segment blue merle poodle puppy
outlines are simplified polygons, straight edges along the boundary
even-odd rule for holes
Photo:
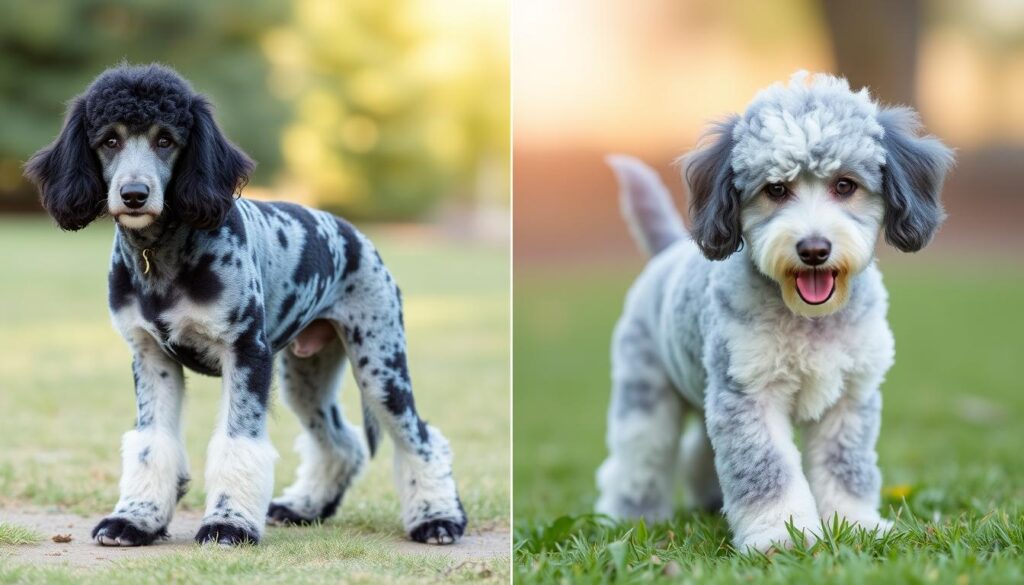
[[[222,410],[208,450],[206,512],[195,540],[229,545],[259,542],[267,520],[278,523],[305,523],[331,517],[385,432],[396,442],[395,471],[404,528],[415,541],[449,545],[463,534],[467,521],[452,474],[452,453],[443,434],[418,416],[409,375],[400,291],[372,244],[346,221],[320,211],[288,203],[264,203],[235,198],[255,164],[223,135],[214,121],[210,103],[175,72],[160,65],[121,66],[105,71],[71,104],[59,137],[28,160],[25,174],[38,186],[43,206],[64,230],[79,230],[104,213],[116,221],[109,282],[109,306],[113,322],[132,350],[137,413],[136,427],[124,434],[120,499],[112,511],[92,532],[102,546],[146,545],[165,535],[177,503],[187,489],[189,475],[180,422],[184,389],[183,368],[222,379]],[[305,427],[295,446],[302,457],[295,482],[272,500],[275,451],[267,436],[267,416],[275,357],[283,397]],[[337,396],[345,363],[351,363],[364,405],[362,431],[343,417]]]
[[[873,257],[878,235],[905,253],[926,246],[943,219],[939,196],[953,154],[936,137],[921,136],[918,118],[910,109],[880,107],[864,89],[854,93],[843,78],[799,73],[787,84],[776,84],[759,93],[742,116],[732,116],[716,126],[707,145],[683,159],[691,198],[692,231],[688,237],[668,192],[654,171],[634,159],[620,156],[609,159],[621,183],[623,209],[635,237],[652,258],[630,291],[613,339],[613,394],[608,420],[609,456],[598,472],[598,510],[614,517],[662,520],[672,515],[675,471],[679,462],[690,503],[706,509],[723,508],[740,551],[790,545],[789,519],[812,539],[821,519],[837,515],[864,527],[885,530],[892,524],[879,515],[880,476],[875,449],[880,420],[880,383],[894,360],[894,340],[886,320],[887,295]],[[794,441],[794,429],[802,429],[803,454]]]

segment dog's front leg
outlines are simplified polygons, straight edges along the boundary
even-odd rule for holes
[[[881,396],[876,389],[864,395],[848,394],[828,410],[820,420],[806,425],[804,432],[805,444],[805,464],[811,488],[815,496],[819,512],[823,518],[830,519],[836,514],[867,529],[879,528],[884,531],[892,526],[891,522],[881,518],[878,511],[881,483],[875,448],[880,426]]]
[[[740,551],[751,548],[765,552],[774,544],[789,546],[792,540],[785,524],[790,521],[810,539],[814,539],[813,532],[820,524],[812,492],[801,468],[801,457],[793,439],[793,431],[789,416],[789,398],[768,387],[746,387],[730,375],[728,350],[724,342],[719,342],[719,351],[711,352],[713,364],[709,364],[705,408],[707,429],[715,452],[715,465],[718,472],[724,500],[723,508],[734,535],[734,543]]]
[[[94,528],[92,535],[100,544],[108,546],[130,546],[147,545],[165,535],[178,500],[184,495],[189,479],[186,455],[182,440],[180,420],[184,386],[181,366],[167,357],[150,335],[140,330],[132,333],[127,339],[134,353],[132,366],[137,402],[137,427],[124,434],[122,442],[123,465],[119,499],[112,514],[105,518]]]
[[[273,466],[277,455],[265,430],[272,368],[272,357],[264,335],[242,335],[222,360],[222,404],[219,422],[207,450],[206,479],[206,512],[195,540],[200,543],[212,542],[227,546],[245,543],[258,543],[263,533],[266,513],[273,491]]]

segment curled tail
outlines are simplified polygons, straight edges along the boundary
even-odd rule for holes
[[[606,160],[616,175],[620,186],[620,204],[622,213],[638,246],[651,257],[655,255],[687,234],[680,215],[672,200],[670,193],[655,170],[634,157],[616,154],[608,156]]]

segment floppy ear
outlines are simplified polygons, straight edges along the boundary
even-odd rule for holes
[[[911,108],[885,108],[878,113],[878,121],[884,129],[883,146],[886,152],[886,161],[882,171],[882,195],[886,202],[884,225],[886,240],[902,252],[917,252],[928,243],[945,217],[940,200],[940,195],[946,173],[954,162],[954,153],[934,136],[918,136],[921,125],[917,115]]]
[[[684,177],[690,191],[690,211],[693,239],[706,257],[711,260],[722,260],[741,248],[742,242],[742,230],[740,220],[741,203],[739,193],[734,185],[731,158],[733,146],[732,130],[738,121],[738,116],[733,116],[715,125],[706,137],[712,140],[710,144],[687,155],[684,159],[685,166]]]
[[[187,142],[177,162],[168,189],[174,199],[171,208],[178,218],[197,229],[215,229],[222,225],[234,202],[235,195],[246,183],[256,164],[223,135],[213,118],[210,104],[201,96],[195,96],[191,107],[194,123]]]
[[[64,230],[76,231],[83,228],[99,216],[105,209],[106,190],[98,157],[89,144],[85,128],[85,100],[79,96],[70,105],[62,130],[54,142],[35,153],[25,164],[24,175],[38,187],[42,205]]]

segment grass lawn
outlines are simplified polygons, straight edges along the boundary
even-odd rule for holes
[[[898,518],[898,531],[877,542],[860,531],[829,525],[824,539],[809,550],[787,551],[770,556],[739,554],[729,546],[729,530],[720,515],[694,515],[681,509],[672,521],[661,525],[613,524],[589,514],[596,497],[594,473],[605,454],[605,414],[609,396],[609,339],[626,290],[639,268],[561,270],[517,268],[514,295],[514,580],[523,583],[575,583],[668,581],[698,583],[762,582],[769,583],[1007,583],[1024,581],[1024,384],[1020,369],[1024,351],[1024,270],[921,258],[888,258],[881,264],[890,293],[890,320],[897,341],[896,363],[883,387],[884,407],[879,451],[884,480],[884,515]]]
[[[31,506],[75,512],[98,520],[111,510],[118,497],[120,435],[134,425],[135,411],[129,351],[110,324],[106,306],[106,275],[113,227],[104,221],[80,233],[64,234],[43,219],[0,218],[0,337],[0,509]],[[501,246],[452,242],[404,232],[368,230],[405,293],[411,369],[420,413],[447,434],[455,453],[455,472],[472,529],[508,526],[509,488],[508,253]],[[0,583],[25,581],[68,582],[153,582],[417,582],[491,575],[492,581],[508,580],[508,558],[491,560],[485,569],[447,575],[448,562],[439,557],[392,555],[374,546],[374,540],[401,534],[398,503],[392,482],[391,443],[386,441],[363,477],[347,494],[338,516],[321,528],[270,529],[264,544],[250,550],[195,550],[120,564],[114,573],[20,567],[5,559],[4,547],[31,536],[0,524]],[[202,472],[219,401],[219,380],[186,373],[188,390],[185,409],[186,441],[194,483],[179,507],[202,511],[204,498]],[[292,481],[299,457],[290,448],[300,428],[295,418],[275,395],[269,434],[281,455],[276,467],[276,494]],[[346,375],[342,401],[350,418],[361,425],[358,395],[350,375]]]
[[[31,530],[14,524],[0,522],[0,545],[19,545],[34,544],[42,540],[42,537]]]

